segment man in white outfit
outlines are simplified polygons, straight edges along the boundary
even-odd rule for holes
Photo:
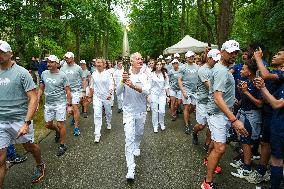
[[[114,82],[115,82],[115,86],[121,85],[120,84],[120,83],[122,79],[122,75],[124,71],[123,64],[122,60],[119,60],[117,63],[117,67],[113,74]],[[121,113],[122,111],[123,96],[122,94],[118,95],[116,93],[117,97],[118,111],[118,113]]]
[[[109,71],[105,69],[105,64],[106,64],[105,60],[101,59],[97,59],[96,64],[96,71],[93,72],[92,76],[90,88],[90,98],[93,98],[94,120],[95,132],[94,131],[95,137],[95,141],[97,144],[100,140],[101,135],[102,119],[103,115],[102,114],[102,109],[104,105],[105,110],[107,126],[107,129],[110,130],[111,128],[112,109],[111,108],[111,98],[114,88],[114,84],[112,75]]]
[[[128,172],[125,178],[133,180],[135,175],[135,165],[134,156],[140,156],[140,145],[142,137],[144,131],[144,127],[146,118],[146,106],[147,102],[146,98],[149,93],[150,85],[147,79],[147,75],[141,71],[143,64],[142,58],[140,53],[135,53],[131,55],[130,59],[132,67],[129,73],[124,72],[123,79],[121,83],[117,88],[117,94],[123,93],[124,98],[123,105],[123,119],[125,135],[125,153],[128,170]]]

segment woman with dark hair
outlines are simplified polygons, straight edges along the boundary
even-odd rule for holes
[[[168,76],[166,70],[163,66],[161,62],[155,62],[154,65],[153,69],[150,76],[150,87],[151,85],[150,92],[151,100],[152,120],[153,128],[155,133],[159,132],[158,131],[158,126],[160,123],[161,129],[161,130],[165,130],[165,126],[164,121],[165,112],[166,100],[169,93],[169,87],[170,89]]]

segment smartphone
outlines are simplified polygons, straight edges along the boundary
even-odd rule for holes
[[[257,70],[256,73],[256,77],[261,77],[261,73],[260,70]]]

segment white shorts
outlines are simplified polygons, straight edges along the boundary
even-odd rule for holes
[[[86,88],[86,96],[87,98],[90,94],[90,87],[88,85]]]
[[[75,105],[80,103],[80,101],[82,97],[82,93],[80,92],[71,92],[72,100],[72,104],[74,105],[75,103]]]
[[[33,121],[29,126],[29,132],[25,135],[22,136],[18,139],[16,139],[17,133],[24,123],[24,121],[21,121],[17,122],[0,122],[0,149],[7,148],[10,144],[19,143],[28,143],[26,142],[34,143],[34,136]]]
[[[196,120],[198,124],[206,125],[205,124],[207,123],[208,115],[206,109],[206,104],[198,103],[196,105]]]
[[[221,114],[215,114],[208,116],[208,120],[207,118],[209,128],[211,132],[211,139],[216,142],[219,142],[225,144],[226,142],[227,137],[229,128],[231,127],[231,124],[228,119],[224,114],[220,113]]]
[[[169,91],[171,97],[174,97],[178,99],[181,99],[181,91],[175,91],[171,89]]]
[[[58,105],[45,105],[44,108],[45,106],[44,112],[44,116],[45,122],[54,121],[52,120],[56,119],[56,121],[65,121],[66,119],[66,104],[62,104]]]
[[[184,94],[181,94],[182,98],[183,104],[189,104],[196,105],[196,96],[193,94],[187,93],[188,97],[189,98],[186,98],[182,95]]]

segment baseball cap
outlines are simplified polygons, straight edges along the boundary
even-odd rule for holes
[[[209,51],[207,55],[208,58],[211,58],[215,61],[220,61],[221,58],[220,51],[216,49],[213,49]]]
[[[81,60],[80,63],[81,64],[86,64],[86,61],[85,60]]]
[[[50,55],[47,59],[50,61],[59,63],[59,58],[58,60],[57,56],[53,55]]]
[[[159,57],[159,59],[163,59],[163,55],[159,55],[158,59]]]
[[[6,53],[7,52],[12,52],[11,46],[5,41],[1,40],[0,41],[0,50]]]
[[[224,43],[223,44],[221,50],[225,50],[229,53],[231,53],[235,51],[239,51],[240,50],[239,45],[239,43],[237,41],[233,40],[229,40]]]
[[[63,56],[69,58],[74,58],[74,53],[70,52],[68,52]]]
[[[16,60],[20,60],[20,57],[16,57]]]
[[[188,51],[185,55],[186,58],[190,57],[195,55],[195,53],[191,51]]]
[[[168,56],[164,59],[167,60],[171,60],[172,57],[170,56]]]
[[[178,63],[180,62],[176,59],[174,59],[171,63],[173,64]]]
[[[177,53],[175,53],[174,56],[174,58],[179,58],[181,56]]]

